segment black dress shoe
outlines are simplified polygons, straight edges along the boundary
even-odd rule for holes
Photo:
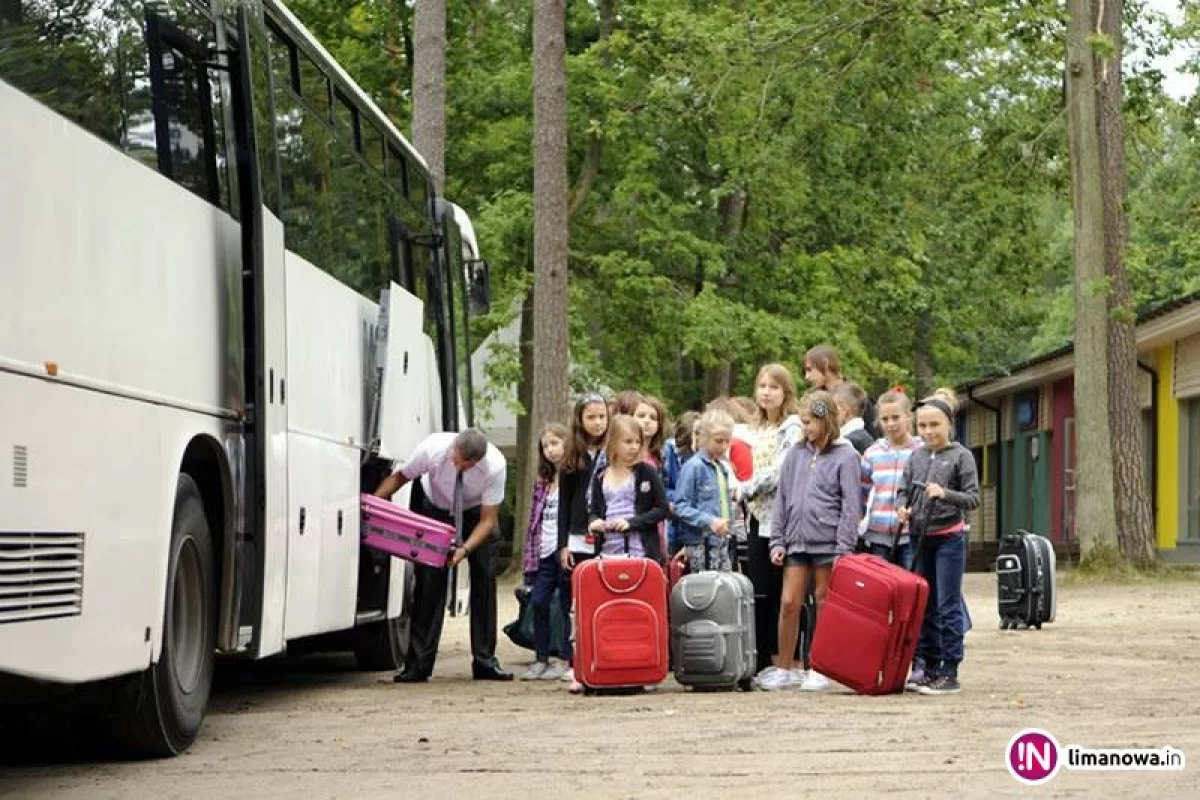
[[[396,674],[393,679],[393,683],[420,683],[429,681],[429,676],[419,672],[411,670],[405,670]]]
[[[515,678],[513,674],[504,670],[498,665],[483,667],[473,666],[473,678],[476,680],[499,681],[511,681]]]

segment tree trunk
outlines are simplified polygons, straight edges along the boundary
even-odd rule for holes
[[[1131,290],[1125,265],[1128,225],[1124,207],[1127,195],[1127,173],[1124,138],[1122,58],[1123,38],[1122,24],[1123,0],[1104,0],[1098,27],[1115,45],[1112,58],[1096,57],[1094,67],[1097,77],[1098,132],[1104,209],[1105,252],[1105,271],[1110,283],[1107,341],[1109,350],[1109,415],[1112,438],[1116,535],[1122,555],[1136,565],[1145,567],[1156,558],[1152,504],[1144,478],[1141,415],[1137,394],[1138,369]]]
[[[729,252],[744,228],[749,195],[745,189],[738,188],[722,195],[718,202],[717,235]],[[732,395],[734,367],[731,354],[726,350],[720,363],[703,368],[703,395],[700,406],[718,397]],[[697,258],[697,274],[694,288],[696,296],[702,292],[707,282],[703,261]],[[723,282],[718,280],[718,287]]]
[[[705,370],[705,403],[718,397],[731,395],[732,383],[732,363],[728,361]]]
[[[534,353],[530,450],[537,446],[534,440],[544,423],[565,420],[567,412],[569,363],[568,342],[568,230],[567,108],[565,58],[565,0],[535,0],[533,37],[534,57],[533,84],[534,114],[534,218],[533,349]]]
[[[521,369],[521,376],[518,388],[518,398],[522,411],[517,420],[514,494],[513,558],[510,562],[508,572],[512,572],[521,568],[523,550],[537,463],[537,452],[531,447],[533,438],[530,412],[534,379],[534,354],[533,345],[534,317],[533,294],[530,290],[522,302],[520,329],[518,346]]]
[[[1108,293],[1105,289],[1105,226],[1094,63],[1088,39],[1094,17],[1090,0],[1068,0],[1067,54],[1066,59],[1069,149],[1073,192],[1074,229],[1075,375],[1074,391],[1077,462],[1076,519],[1083,560],[1101,557],[1116,547],[1112,442],[1109,426],[1108,346]]]
[[[914,360],[916,391],[917,398],[926,397],[935,390],[935,380],[932,357],[933,347],[933,321],[932,312],[926,309],[919,312],[917,317]]]
[[[445,0],[416,0],[414,18],[413,117],[413,144],[426,160],[438,196],[444,193],[446,43],[446,13]]]
[[[602,140],[597,132],[589,134],[588,146],[576,185],[572,191],[568,213],[571,218],[583,208],[599,175],[603,153]],[[603,48],[600,55],[601,64],[606,68],[611,68],[612,60],[607,48],[615,23],[615,0],[598,0],[597,4],[599,31],[597,46]]]

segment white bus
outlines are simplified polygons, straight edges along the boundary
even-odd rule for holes
[[[176,755],[193,742],[207,705],[216,653],[261,659],[313,641],[354,650],[363,669],[395,668],[403,629],[404,562],[378,557],[360,546],[358,496],[429,431],[458,428],[471,417],[466,323],[470,307],[487,303],[486,269],[462,210],[434,197],[423,160],[374,104],[280,2],[224,4],[215,0],[5,0],[0,3],[0,700],[63,692],[105,704],[117,741],[138,753]]]

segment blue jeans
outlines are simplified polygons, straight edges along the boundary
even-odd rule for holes
[[[550,616],[550,603],[557,588],[563,620],[563,639],[559,652],[562,659],[569,662],[572,657],[570,618],[571,595],[570,588],[570,573],[562,568],[557,551],[539,561],[538,569],[535,575],[530,601],[533,609],[534,631],[534,644],[536,659],[543,663],[548,661],[551,629]]]
[[[898,545],[897,550],[898,560],[895,562],[905,570],[912,570],[912,545],[910,541]],[[874,543],[869,543],[869,549],[870,553],[879,557],[890,560],[892,554],[890,545]]]
[[[918,570],[929,583],[930,593],[917,650],[917,658],[924,661],[928,674],[943,674],[956,676],[958,667],[963,658],[963,640],[966,628],[965,605],[962,592],[966,550],[966,533],[958,533],[950,535],[926,537],[923,543]]]

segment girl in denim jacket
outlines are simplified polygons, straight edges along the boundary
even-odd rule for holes
[[[713,409],[702,416],[697,427],[697,449],[695,455],[682,468],[676,492],[675,510],[681,547],[676,559],[688,564],[691,572],[706,570],[731,571],[732,567],[729,546],[729,538],[734,512],[734,489],[736,483],[725,463],[735,421],[725,412]]]

